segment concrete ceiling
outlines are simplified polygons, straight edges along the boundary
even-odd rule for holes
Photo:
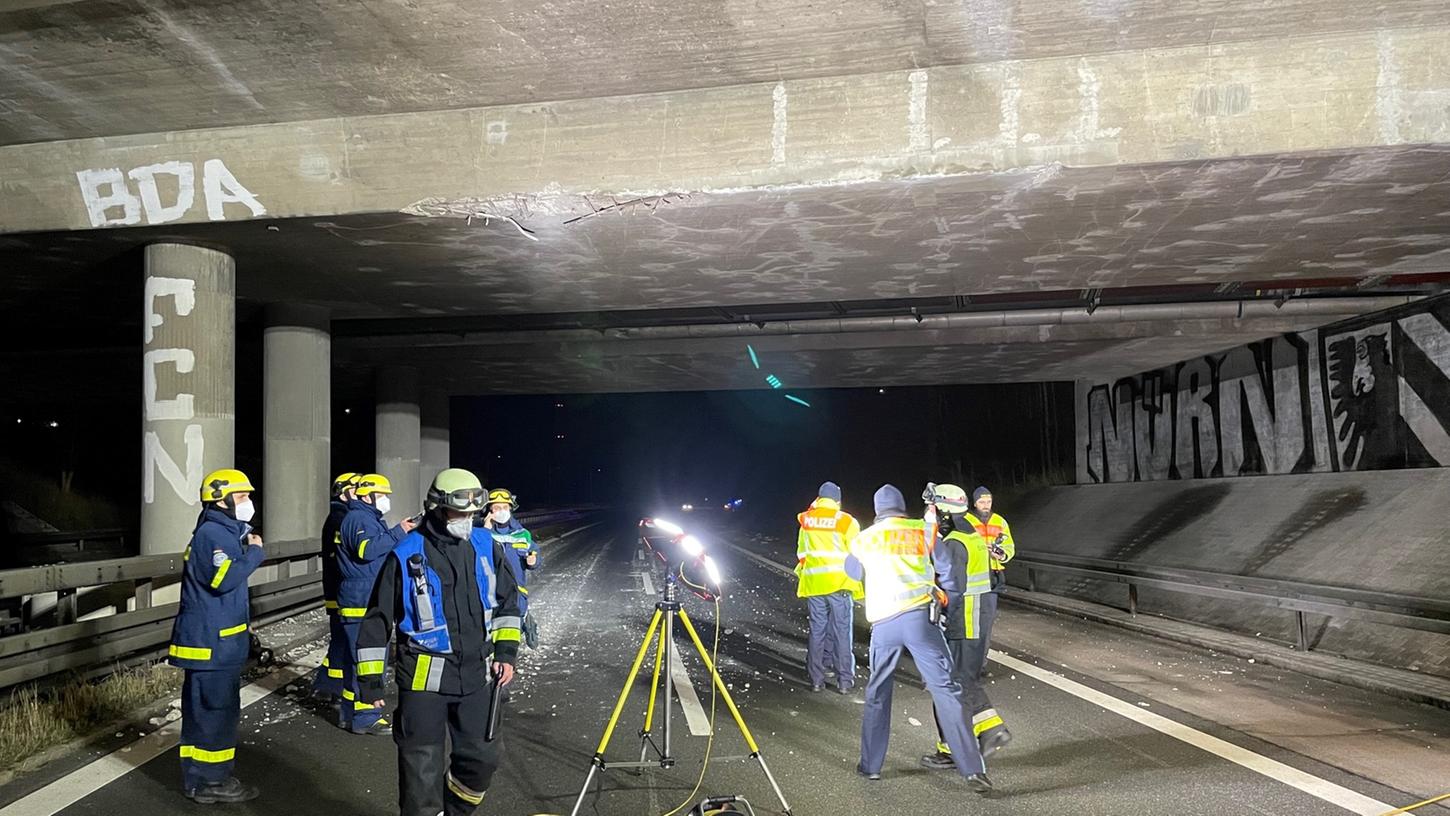
[[[809,388],[1058,381],[1080,378],[1105,381],[1227,349],[1252,340],[1316,327],[1343,317],[1405,303],[1405,297],[1298,300],[1277,307],[1270,302],[1105,307],[1089,315],[1081,308],[937,315],[918,321],[910,317],[821,319],[772,323],[629,329],[445,333],[428,333],[426,321],[411,335],[349,338],[335,354],[345,380],[366,388],[374,365],[419,366],[429,382],[457,394],[576,393],[764,388],[767,373],[779,377],[787,394]],[[751,364],[747,343],[759,358],[760,369]]]
[[[1348,9],[1340,0],[1135,0],[973,0],[967,3],[942,0],[679,0],[672,2],[457,3],[452,0],[330,2],[311,0],[0,0],[0,144],[404,112],[596,97],[1009,60],[1030,59],[1435,25],[1450,22],[1450,7],[1441,0],[1401,0]]]
[[[496,356],[497,335],[437,337],[433,325],[568,312],[610,326],[620,311],[716,309],[726,323],[771,303],[850,311],[839,304],[937,298],[965,309],[969,298],[1016,297],[1034,305],[1162,288],[1213,298],[1233,289],[1364,288],[1364,292],[1422,291],[1450,282],[1450,78],[1441,47],[1450,12],[1444,0],[1393,0],[1347,14],[1342,0],[840,0],[681,0],[677,3],[460,4],[452,1],[0,0],[0,336],[15,367],[53,365],[30,351],[64,345],[92,364],[132,353],[140,315],[140,246],[155,241],[193,242],[234,254],[244,323],[268,302],[312,302],[389,337],[339,333],[340,382],[366,387],[374,363],[420,363],[457,393],[595,391],[760,387],[759,373],[740,364],[746,336],[658,339],[527,334]],[[1097,320],[1089,324],[772,334],[754,339],[792,388],[1112,377],[1331,321],[1326,313],[1288,312],[1245,319]],[[122,229],[87,230],[112,218],[86,201],[88,173],[147,173],[216,164],[246,185],[257,204],[204,205],[172,186],[145,188],[176,208],[150,206]]]
[[[1384,149],[1347,156],[1267,157],[1143,166],[1073,169],[1056,166],[1029,173],[918,178],[899,181],[693,195],[629,207],[568,223],[562,215],[521,216],[535,242],[510,222],[379,215],[0,237],[0,267],[7,270],[0,309],[28,315],[73,309],[107,291],[133,286],[140,269],[114,263],[127,249],[165,238],[213,244],[236,254],[240,296],[248,302],[303,301],[330,305],[336,318],[403,318],[864,300],[1238,282],[1292,286],[1309,279],[1450,273],[1450,146]]]

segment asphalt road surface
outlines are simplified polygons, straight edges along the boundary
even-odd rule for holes
[[[882,781],[870,782],[854,774],[863,704],[859,696],[811,693],[804,675],[804,611],[782,566],[793,560],[793,538],[749,534],[723,516],[691,519],[724,567],[729,588],[720,615],[719,667],[795,814],[1123,814],[1282,814],[1383,813],[1450,790],[1450,773],[1440,791],[1414,785],[1440,775],[1450,712],[1387,702],[1411,733],[1365,735],[1356,745],[1391,736],[1409,759],[1384,769],[1333,749],[1319,757],[1311,734],[1292,734],[1294,718],[1266,725],[1262,701],[1251,724],[1216,714],[1235,711],[1235,671],[1212,670],[1213,656],[1194,656],[1146,637],[1139,649],[1121,631],[1004,605],[989,692],[1016,737],[989,765],[997,790],[989,799],[970,794],[953,773],[929,771],[916,762],[935,742],[929,698],[909,676],[896,689],[891,745]],[[658,567],[641,555],[634,518],[618,518],[544,545],[545,564],[530,595],[542,638],[539,650],[525,650],[504,722],[505,760],[487,796],[484,814],[569,814],[663,584]],[[222,809],[234,814],[396,814],[395,750],[390,739],[349,735],[335,727],[331,715],[293,694],[260,688],[245,712],[236,773],[263,789],[258,801]],[[713,700],[708,675],[682,632],[676,674],[689,678],[672,715],[675,768],[609,769],[597,776],[579,812],[593,816],[664,814],[686,801],[719,794],[743,794],[761,814],[782,812],[759,766],[753,762],[722,700]],[[110,758],[70,773],[74,760],[0,790],[0,816],[192,813],[201,809],[181,798],[176,750],[117,743]],[[605,755],[616,762],[639,759],[649,661]],[[1150,670],[1124,671],[1129,652],[1152,662],[1155,649],[1184,664],[1160,695],[1139,680]],[[1111,671],[1080,650],[1064,668],[1063,648],[1088,643],[1115,643]],[[691,597],[686,606],[708,646],[716,631],[714,606]],[[1345,730],[1363,725],[1356,712],[1381,703],[1344,688]],[[1318,717],[1334,722],[1339,686],[1320,683]],[[858,625],[857,654],[864,686],[866,639]],[[699,791],[695,785],[707,747],[714,753]],[[1265,683],[1260,680],[1243,699],[1261,700]],[[713,741],[707,738],[712,702],[717,703]],[[1420,774],[1396,774],[1422,757]],[[1450,812],[1431,804],[1415,814]]]

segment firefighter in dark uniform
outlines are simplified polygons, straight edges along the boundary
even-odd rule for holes
[[[426,516],[418,529],[400,542],[383,564],[359,637],[357,652],[359,685],[365,698],[377,706],[384,705],[384,671],[390,639],[397,633],[393,657],[399,689],[394,735],[399,753],[399,811],[402,816],[464,816],[477,812],[500,761],[501,740],[485,741],[493,680],[505,685],[512,681],[521,633],[518,588],[508,555],[486,530],[474,528],[473,515],[485,508],[486,494],[477,476],[461,468],[440,471],[428,491]]]
[[[979,674],[987,652],[987,635],[983,625],[983,604],[991,590],[990,562],[992,556],[990,542],[980,535],[966,516],[970,506],[965,492],[960,486],[928,484],[922,500],[937,507],[939,538],[934,548],[947,560],[949,568],[938,584],[948,599],[941,624],[947,641],[953,676],[963,687],[975,737],[984,760],[1008,744],[1012,737],[1001,715],[992,705]],[[922,757],[921,764],[928,768],[944,770],[955,766],[938,723],[937,752]]]
[[[184,557],[180,610],[173,626],[168,662],[184,670],[180,754],[185,795],[199,804],[246,802],[257,797],[258,789],[232,776],[238,732],[241,672],[250,652],[248,578],[263,561],[262,541],[249,524],[254,515],[253,488],[247,476],[236,469],[222,469],[207,475],[199,493],[204,506]]]
[[[344,651],[350,658],[344,669],[342,696],[339,708],[339,725],[356,734],[383,736],[391,733],[391,725],[380,711],[358,696],[357,679],[354,673],[358,633],[369,603],[377,576],[395,545],[417,526],[410,518],[389,529],[383,517],[390,509],[391,484],[385,476],[373,473],[360,476],[340,528],[340,540],[336,556],[341,578],[338,595],[340,628],[345,640]]]
[[[322,579],[324,603],[329,623],[329,643],[328,652],[314,678],[313,690],[314,696],[326,700],[340,699],[343,688],[344,668],[354,662],[346,650],[346,635],[341,629],[341,621],[338,612],[337,592],[341,579],[336,553],[341,537],[340,529],[342,521],[348,511],[348,503],[356,497],[354,493],[360,474],[348,472],[340,475],[333,482],[329,513],[322,526],[321,543]]]

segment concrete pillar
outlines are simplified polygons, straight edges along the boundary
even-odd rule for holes
[[[262,506],[266,536],[276,542],[315,539],[328,510],[330,478],[330,381],[331,361],[330,316],[326,308],[287,304],[273,304],[266,308],[264,338],[264,465]]]
[[[200,509],[199,492],[204,475],[214,469],[234,466],[235,263],[229,255],[210,249],[180,244],[154,244],[145,248],[143,339],[143,459],[140,549],[142,555],[179,552],[186,547]],[[247,474],[255,480],[262,474]]]
[[[419,478],[420,502],[426,495],[427,489],[438,472],[449,467],[451,463],[450,436],[450,398],[443,392],[431,391],[422,397],[421,463]]]
[[[421,454],[421,439],[418,372],[413,368],[391,366],[378,369],[376,384],[376,472],[388,477],[393,487],[392,509],[386,518],[391,524],[420,511],[419,475]]]

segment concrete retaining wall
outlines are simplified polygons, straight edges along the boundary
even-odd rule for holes
[[[1000,510],[1012,525],[1021,552],[1049,552],[1344,586],[1439,598],[1450,597],[1450,469],[1429,469],[1053,487],[1037,491]],[[1310,620],[1315,649],[1450,677],[1450,636],[1315,616]],[[1293,613],[1140,587],[1140,610],[1289,642],[1294,641]],[[1125,586],[1043,572],[1037,581],[1039,590],[1120,606],[1126,605]]]

